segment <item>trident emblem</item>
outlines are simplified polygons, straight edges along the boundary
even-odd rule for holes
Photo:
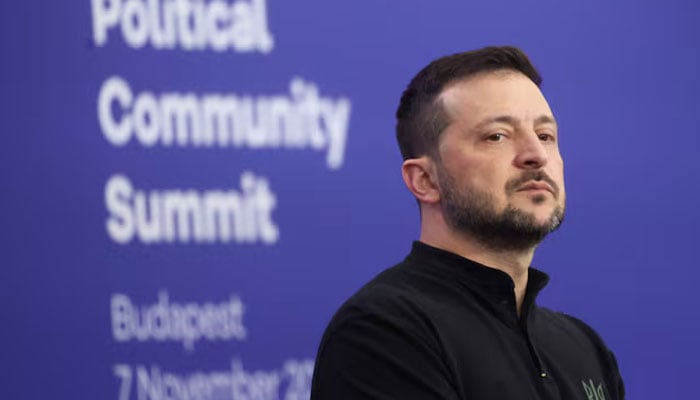
[[[601,384],[596,387],[592,379],[589,379],[588,385],[585,381],[581,381],[584,389],[587,396],[587,400],[605,400],[604,390],[602,384]]]

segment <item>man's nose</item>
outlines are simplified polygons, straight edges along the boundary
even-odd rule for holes
[[[544,145],[536,133],[532,132],[522,136],[517,147],[517,153],[515,159],[515,163],[518,168],[527,169],[539,169],[545,166],[548,161],[548,156]]]

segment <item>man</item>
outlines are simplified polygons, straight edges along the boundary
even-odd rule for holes
[[[366,399],[533,400],[623,400],[624,390],[614,357],[595,332],[580,320],[536,306],[535,297],[548,281],[547,274],[529,267],[538,243],[562,222],[565,206],[563,163],[559,150],[557,123],[539,87],[541,78],[524,53],[514,47],[490,47],[437,59],[417,74],[403,95],[397,113],[397,137],[404,160],[402,168],[404,183],[420,203],[421,237],[405,260],[380,274],[345,303],[330,322],[319,349],[312,387],[312,400]]]

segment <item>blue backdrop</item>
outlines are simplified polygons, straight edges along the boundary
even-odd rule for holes
[[[526,50],[544,77],[543,89],[559,121],[568,192],[567,222],[538,251],[534,264],[553,276],[539,303],[581,317],[597,329],[617,354],[630,399],[687,399],[697,397],[698,330],[697,268],[700,99],[700,5],[688,0],[646,1],[405,1],[150,0],[85,0],[77,2],[2,2],[2,64],[0,176],[2,186],[0,294],[2,298],[0,397],[8,399],[306,399],[317,343],[333,311],[360,285],[404,256],[418,233],[418,210],[400,178],[400,159],[393,133],[395,105],[408,79],[434,57],[491,44],[514,44]]]

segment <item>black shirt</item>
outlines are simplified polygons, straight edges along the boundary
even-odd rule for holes
[[[521,317],[517,316],[513,281],[507,274],[445,251],[415,241],[412,251],[403,262],[381,273],[349,299],[333,317],[320,343],[312,385],[311,400],[374,399],[551,400],[619,400],[624,398],[624,388],[614,357],[594,331],[578,319],[537,306],[534,299],[548,281],[547,275],[531,267]]]

